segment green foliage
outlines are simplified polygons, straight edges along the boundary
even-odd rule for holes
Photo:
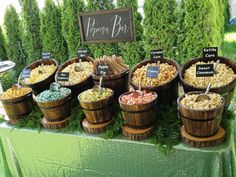
[[[108,139],[114,138],[116,136],[120,134],[122,129],[122,125],[124,124],[124,119],[122,118],[122,114],[120,108],[118,104],[114,105],[114,110],[116,110],[116,112],[113,118],[114,124],[110,125],[107,129],[106,131],[102,136],[103,138]]]
[[[5,41],[5,37],[2,30],[1,25],[0,28],[0,60],[6,60],[7,58],[6,45]]]
[[[84,11],[85,5],[84,6],[84,1],[80,0],[63,0],[62,7],[61,6],[62,12],[62,32],[67,44],[68,48],[69,57],[72,58],[77,56],[77,52],[78,48],[84,48],[85,46],[81,44],[80,32],[78,22],[78,15],[79,13]]]
[[[177,116],[177,105],[175,104],[172,105],[167,107],[165,106],[159,106],[159,110],[158,119],[154,135],[154,142],[160,150],[162,152],[165,154],[167,154],[172,150],[173,146],[179,143],[180,143],[180,131],[181,121]]]
[[[129,42],[124,43],[120,43],[119,46],[121,49],[121,54],[126,64],[127,64],[131,67],[141,61],[145,56],[145,54],[143,46],[143,28],[141,23],[142,21],[142,17],[140,13],[138,11],[138,4],[137,0],[129,0],[131,1],[123,0],[117,0],[117,6],[121,8],[124,7],[133,7],[134,20],[135,32],[136,37],[136,41],[131,43]]]
[[[51,56],[57,60],[57,61],[62,63],[67,60],[68,56],[67,55],[67,50],[65,41],[62,34],[61,27],[61,15],[59,7],[56,6],[53,0],[46,0],[45,2],[45,6],[41,14],[40,15],[40,21],[41,23],[40,30],[42,42],[43,51],[48,51],[53,55]]]
[[[117,43],[112,43],[110,44],[98,44],[100,45],[93,44],[89,45],[89,49],[91,50],[91,55],[92,55],[96,58],[105,55],[109,55],[107,56],[114,55],[120,55],[120,49]],[[104,1],[98,0],[88,0],[88,7],[87,5],[88,11],[102,10],[111,9],[115,8],[114,7],[114,5],[112,1],[110,0],[102,0]]]
[[[145,38],[145,48],[147,53],[146,57],[150,58],[149,51],[155,49],[163,49],[164,55],[165,57],[170,58],[175,58],[176,54],[177,33],[176,12],[177,3],[176,0],[163,0],[159,1],[153,0],[146,0],[144,4],[144,11],[145,17],[144,22],[145,32],[144,30]]]
[[[22,15],[23,19],[22,26],[23,48],[25,49],[27,57],[27,63],[30,63],[41,58],[41,52],[42,48],[40,36],[40,26],[39,9],[36,0],[23,0],[22,3]]]
[[[202,47],[208,47],[213,46],[220,47],[222,43],[223,38],[222,37],[222,26],[224,22],[221,21],[220,5],[217,1],[213,0],[208,0],[204,1],[198,0],[186,0],[184,6],[184,10],[185,12],[184,19],[185,39],[180,52],[182,54],[186,53],[185,58],[181,58],[181,61],[185,61],[195,57],[198,57],[202,55]]]
[[[25,128],[38,129],[39,133],[43,127],[42,126],[41,122],[43,115],[38,106],[35,105],[37,103],[35,103],[32,110],[32,111],[26,118],[21,120],[16,124],[14,128]]]
[[[20,47],[22,50],[22,43],[20,27],[20,22],[19,17],[14,7],[11,4],[6,10],[4,17],[4,23],[6,31],[7,41],[7,54],[8,58],[16,63],[16,74],[18,75],[23,68],[25,64],[25,62],[23,56],[24,55],[21,55]]]
[[[12,87],[13,84],[17,83],[17,76],[14,70],[9,70],[9,71],[2,73],[0,73],[0,80],[4,91],[11,87]]]

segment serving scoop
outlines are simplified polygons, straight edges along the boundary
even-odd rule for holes
[[[210,100],[210,96],[209,98],[208,94],[211,87],[211,84],[209,83],[205,92],[205,93],[198,95],[195,101],[196,102],[205,101],[206,100]]]

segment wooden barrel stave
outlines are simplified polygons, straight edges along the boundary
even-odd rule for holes
[[[55,80],[60,86],[68,88],[72,91],[72,95],[75,96],[76,96],[80,93],[84,91],[93,87],[94,85],[93,81],[92,76],[89,77],[83,81],[79,83],[71,85],[66,85],[62,83],[59,83],[57,79],[58,73],[60,72],[69,65],[77,62],[77,64],[80,60],[80,58],[73,58],[69,60],[64,63],[58,70],[55,75]],[[93,62],[92,58],[89,57],[81,59],[81,61],[86,61],[90,62],[94,63]]]
[[[184,97],[186,95],[183,95],[179,97],[177,101],[179,109],[179,116],[182,120],[184,125],[185,131],[191,135],[197,137],[209,137],[215,135],[218,131],[220,124],[224,108],[225,100],[223,96],[222,97],[222,104],[220,105],[216,108],[209,110],[195,110],[187,108],[180,104],[180,102]],[[187,93],[188,95],[193,94],[199,94],[204,92],[198,91],[193,91],[195,92],[191,92]]]
[[[123,103],[122,104],[121,97],[125,95],[133,92],[128,92],[123,94],[119,97],[119,103],[121,108],[122,114],[123,117],[127,125],[131,127],[148,127],[152,125],[156,122],[156,114],[157,112],[155,106],[156,108],[157,98],[157,94],[154,92],[152,93],[156,95],[156,99],[149,103],[140,105],[127,105]]]
[[[105,99],[99,101],[93,102],[85,102],[81,100],[80,101],[80,96],[79,94],[78,99],[80,103],[81,108],[82,108],[88,122],[92,124],[107,122],[107,121],[111,120],[114,114],[113,102],[114,98],[113,100],[114,91],[111,96]]]
[[[5,100],[1,99],[2,104],[6,113],[10,120],[11,119],[20,119],[25,117],[30,114],[32,110],[33,102],[32,92],[29,93],[29,94],[22,96],[18,98],[11,99]]]
[[[227,58],[223,57],[218,57],[213,59],[199,58],[195,58],[191,60],[184,64],[180,70],[179,75],[181,83],[183,87],[185,93],[191,92],[194,91],[203,91],[206,89],[197,88],[186,83],[183,76],[186,69],[187,69],[193,64],[199,61],[205,61],[203,62],[211,61],[215,61],[220,60],[221,63],[225,63],[228,66],[233,69],[234,73],[236,73],[236,65],[234,62]],[[224,86],[223,86],[216,88],[211,88],[210,90],[211,92],[215,92],[221,94],[225,99],[225,105],[226,109],[230,104],[233,97],[234,90],[236,85],[236,77],[232,82]]]
[[[117,75],[111,76],[103,76],[103,81],[102,86],[108,88],[112,89],[114,92],[114,97],[115,101],[118,101],[119,96],[124,93],[128,91],[129,90],[129,86],[128,82],[129,78],[128,79],[129,73],[129,71],[126,71],[122,73]],[[92,77],[95,85],[99,85],[100,77],[102,76],[97,76],[93,75]]]
[[[71,106],[70,102],[71,98],[71,94],[70,94],[65,97],[61,99],[53,101],[47,102],[37,102],[46,120],[47,119],[49,121],[59,121],[65,119],[71,115]]]
[[[145,60],[139,63],[130,71],[129,78],[131,84],[134,88],[134,89],[138,90],[139,86],[135,84],[132,80],[133,74],[135,70],[149,63],[157,63],[159,60],[161,64],[162,63],[167,63],[171,65],[173,65],[177,68],[177,72],[174,78],[169,82],[159,86],[155,87],[141,87],[142,90],[153,91],[157,93],[159,98],[158,104],[171,105],[174,100],[175,102],[178,97],[178,86],[179,76],[178,78],[179,73],[179,71],[178,73],[180,67],[178,63],[173,60],[163,58],[165,59],[157,59],[149,60]]]
[[[18,79],[18,83],[22,85],[25,85],[29,87],[33,90],[34,95],[38,95],[39,94],[43,91],[49,89],[51,83],[55,81],[55,75],[57,71],[58,67],[58,64],[56,60],[52,59],[43,59],[36,61],[32,63],[25,68],[23,69],[31,69],[31,70],[37,67],[42,64],[48,65],[50,64],[54,64],[56,66],[56,70],[47,78],[39,82],[32,84],[24,84],[21,77],[22,71],[20,74]]]

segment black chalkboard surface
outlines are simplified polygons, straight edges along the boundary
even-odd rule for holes
[[[133,17],[133,13],[132,8],[121,8],[123,9],[106,10],[91,12],[84,12],[79,14],[79,22],[81,38],[83,43],[100,43],[104,42],[109,43],[107,42],[130,41],[134,41],[135,39],[134,26]]]

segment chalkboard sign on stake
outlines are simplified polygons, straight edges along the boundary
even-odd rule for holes
[[[51,53],[49,52],[43,52],[42,54],[42,58],[45,59],[50,59],[51,57]]]
[[[203,58],[217,58],[218,56],[218,47],[206,47],[208,48],[203,48]]]
[[[212,64],[197,64],[196,67],[196,77],[210,77],[214,76],[214,65]]]
[[[24,79],[26,78],[30,78],[31,69],[25,69],[22,71],[21,78],[25,78]]]
[[[164,56],[163,51],[164,50],[151,50],[150,52],[150,56],[151,60],[156,59],[163,59]]]
[[[159,73],[159,68],[155,66],[148,66],[147,70],[146,77],[155,78],[157,78]]]
[[[65,81],[65,82],[69,81],[69,73],[67,72],[59,72],[57,78],[58,81]]]
[[[96,66],[96,74],[99,76],[104,76],[108,74],[109,72],[109,66],[106,64],[104,64],[100,65],[102,64]]]
[[[78,52],[78,58],[83,59],[87,57],[88,55],[88,50],[86,49],[78,49],[77,54]]]
[[[81,38],[83,44],[95,43],[99,43],[120,42],[135,41],[134,23],[133,16],[133,12],[132,7],[130,8],[126,8],[110,10],[104,10],[92,12],[84,12],[79,14],[78,19],[79,17],[79,22]]]

